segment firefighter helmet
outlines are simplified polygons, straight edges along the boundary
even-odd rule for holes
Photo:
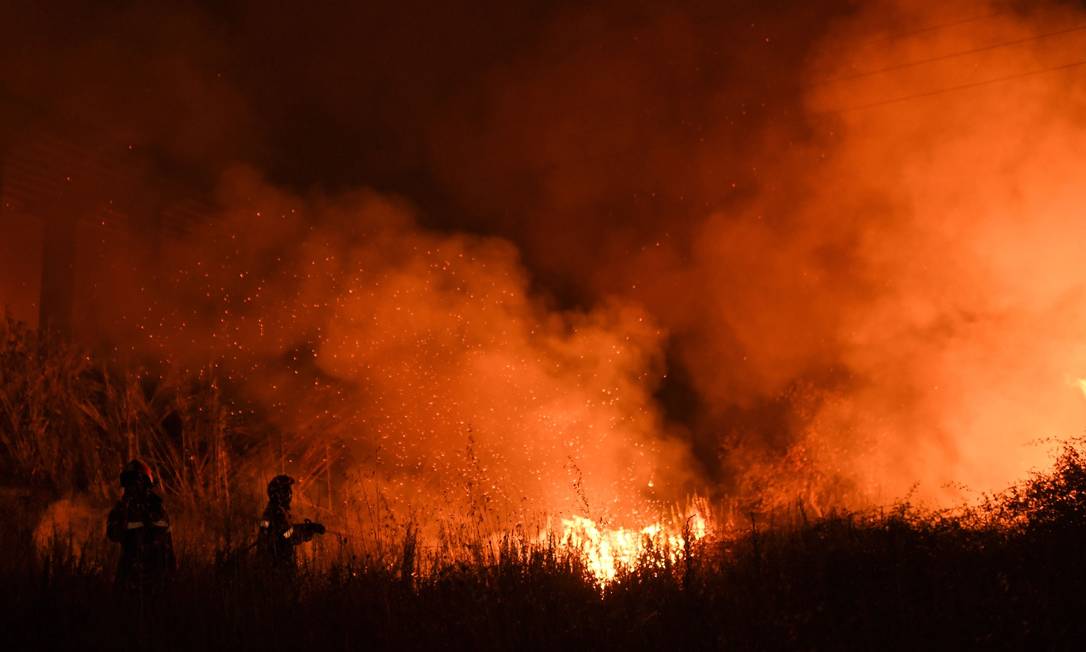
[[[144,482],[146,486],[151,487],[155,485],[155,480],[153,472],[149,465],[139,459],[133,459],[125,465],[120,475],[120,482],[123,487],[127,487],[135,484],[138,482]]]
[[[278,475],[269,482],[267,487],[267,491],[269,498],[280,500],[280,502],[285,502],[289,501],[292,492],[291,487],[296,481],[290,475]]]

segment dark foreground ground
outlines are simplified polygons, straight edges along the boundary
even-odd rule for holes
[[[446,649],[992,649],[1082,649],[1086,637],[1086,469],[1078,452],[1069,447],[1054,471],[973,510],[947,515],[920,514],[905,507],[876,514],[848,514],[780,527],[753,526],[739,538],[699,545],[679,564],[643,563],[601,592],[577,562],[546,548],[510,545],[486,562],[454,565],[405,582],[397,571],[344,563],[330,571],[303,573],[294,587],[263,582],[238,564],[186,563],[168,591],[154,600],[126,600],[114,593],[107,572],[66,552],[44,559],[33,553],[28,534],[13,526],[5,528],[0,617],[5,649],[354,650],[377,648]]]

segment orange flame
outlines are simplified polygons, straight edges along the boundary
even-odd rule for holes
[[[576,515],[568,519],[562,519],[562,533],[559,541],[560,545],[578,553],[602,586],[614,581],[621,568],[630,568],[653,559],[677,564],[687,543],[683,532],[678,532],[658,522],[645,526],[639,530],[605,527],[586,517]],[[705,519],[698,513],[690,518],[686,532],[694,543],[704,538],[707,532]],[[552,535],[551,531],[540,534],[540,542],[545,544]]]

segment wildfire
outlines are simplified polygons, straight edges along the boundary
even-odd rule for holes
[[[700,540],[706,536],[706,522],[700,514],[694,514],[683,532],[678,532],[658,522],[647,526],[639,530],[602,527],[589,518],[578,516],[562,520],[562,532],[559,544],[580,554],[591,571],[602,585],[613,581],[621,567],[630,568],[643,561],[651,563],[678,562],[687,544],[684,534],[688,535],[693,543]],[[547,532],[540,535],[540,543],[546,543],[551,534]]]

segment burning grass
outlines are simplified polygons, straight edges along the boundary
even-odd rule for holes
[[[21,649],[28,646],[153,649],[301,649],[312,645],[342,650],[375,647],[506,649],[547,647],[663,649],[828,647],[867,648],[965,647],[1058,648],[1071,646],[1083,634],[1081,585],[1086,578],[1081,453],[1069,447],[1054,470],[978,507],[936,514],[906,505],[865,513],[838,513],[808,522],[800,514],[752,515],[744,528],[724,537],[713,533],[687,548],[678,558],[647,552],[602,584],[592,570],[591,559],[554,538],[544,544],[514,533],[477,543],[475,559],[459,559],[417,544],[410,532],[385,542],[388,555],[357,556],[330,544],[305,561],[296,585],[271,584],[248,567],[245,558],[221,549],[213,557],[191,546],[183,548],[180,574],[164,596],[141,603],[113,595],[109,580],[112,551],[99,540],[77,551],[60,544],[38,555],[17,511],[5,512],[5,555],[0,563],[5,590],[1,612],[10,643]]]
[[[1086,573],[1086,460],[1080,443],[1067,444],[1053,469],[973,507],[934,512],[906,504],[868,512],[833,512],[810,520],[801,506],[766,513],[700,502],[644,529],[625,529],[582,517],[507,524],[478,504],[461,517],[430,523],[398,516],[376,488],[343,505],[328,535],[308,547],[295,585],[275,584],[254,570],[247,549],[259,505],[235,484],[244,474],[242,429],[233,426],[215,383],[159,382],[150,394],[135,375],[117,374],[86,356],[42,342],[9,322],[4,333],[0,459],[7,477],[20,483],[0,494],[0,577],[6,589],[0,599],[0,620],[10,649],[358,649],[367,647],[504,649],[565,647],[659,649],[836,647],[1069,647],[1085,632],[1080,617]],[[111,473],[131,451],[132,433],[139,433],[140,454],[154,456],[173,515],[181,570],[165,594],[138,601],[115,594],[110,584],[117,551],[101,536]],[[164,421],[171,413],[188,425],[183,443]],[[313,501],[298,511],[326,516]]]

